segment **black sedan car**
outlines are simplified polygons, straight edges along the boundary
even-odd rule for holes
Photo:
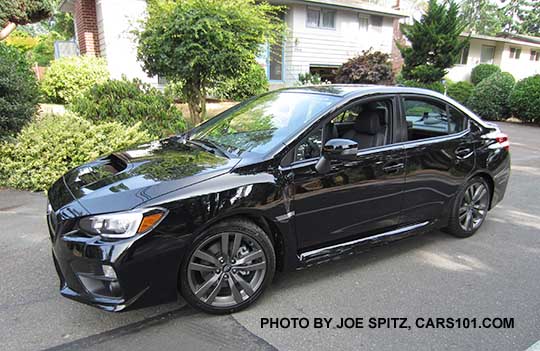
[[[443,95],[427,90],[398,87],[329,85],[273,91],[240,104],[184,134],[117,152],[69,171],[49,189],[48,219],[54,260],[61,283],[61,295],[110,311],[175,300],[179,292],[192,306],[213,313],[230,313],[246,307],[256,300],[271,282],[276,270],[299,269],[381,244],[440,228],[459,238],[471,236],[480,228],[490,210],[503,198],[510,174],[509,140],[495,125],[483,121],[466,108]]]

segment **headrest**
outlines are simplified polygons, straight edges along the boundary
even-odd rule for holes
[[[378,133],[381,127],[380,116],[378,112],[374,110],[366,110],[359,116],[355,123],[354,128],[357,133],[367,134],[374,135]]]

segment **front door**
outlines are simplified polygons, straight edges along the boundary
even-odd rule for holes
[[[296,158],[289,170],[293,175],[293,183],[294,191],[293,206],[295,212],[294,221],[300,250],[320,247],[381,233],[397,226],[401,207],[402,188],[404,183],[405,154],[403,148],[390,145],[392,138],[391,125],[396,109],[394,97],[388,97],[375,100],[364,100],[351,104],[332,116],[330,121],[314,132],[298,145]],[[357,141],[361,149],[354,161],[333,161],[330,173],[321,174],[314,169],[320,154],[318,150],[313,154],[313,150],[323,144],[321,139],[326,140],[334,138],[344,138]],[[324,138],[320,137],[320,130],[324,130]],[[306,157],[305,149],[310,150]]]

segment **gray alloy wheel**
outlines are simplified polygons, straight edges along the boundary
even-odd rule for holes
[[[227,231],[212,236],[201,242],[192,253],[187,266],[187,280],[192,293],[203,304],[219,308],[233,308],[244,302],[257,293],[263,284],[264,279],[267,272],[267,258],[264,251],[259,243],[243,233]]]
[[[459,223],[462,229],[467,232],[472,232],[479,228],[484,220],[487,214],[489,203],[489,190],[483,182],[474,182],[467,187],[465,191],[458,211],[459,217]]]

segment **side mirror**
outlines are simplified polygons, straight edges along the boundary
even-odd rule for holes
[[[329,172],[330,168],[330,160],[343,160],[348,161],[355,160],[358,152],[358,145],[355,141],[348,139],[339,139],[335,138],[337,139],[332,139],[327,142],[326,143],[323,148],[322,155],[315,167],[318,172],[323,174]]]

